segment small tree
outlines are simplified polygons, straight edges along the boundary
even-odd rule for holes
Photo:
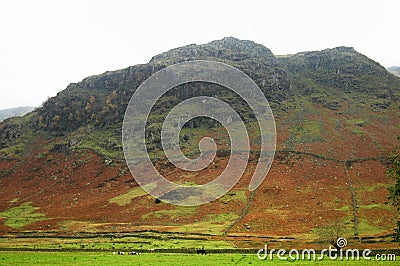
[[[400,212],[400,154],[398,150],[396,149],[392,154],[390,157],[390,161],[392,165],[388,172],[388,176],[396,181],[395,185],[389,188],[390,195],[389,196],[389,200],[390,198],[392,204],[396,207],[397,211]],[[394,239],[395,241],[400,242],[400,221],[397,221],[397,226],[395,229]],[[400,140],[400,136],[398,136],[397,139]]]
[[[338,248],[337,245],[337,241],[339,238],[344,237],[346,226],[343,224],[339,222],[338,223],[332,224],[328,226],[321,228],[320,227],[317,231],[318,238],[318,241],[321,242],[325,244],[330,244]]]

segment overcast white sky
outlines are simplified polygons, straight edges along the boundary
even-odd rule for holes
[[[385,66],[400,65],[400,33],[399,21],[400,1],[395,0],[357,1],[348,0],[304,1],[299,0],[253,1],[170,1],[70,1],[28,1],[11,0],[0,2],[0,109],[27,105],[38,106],[49,96],[53,96],[72,82],[77,82],[88,76],[102,73],[108,70],[114,70],[141,63],[146,63],[155,55],[173,48],[193,43],[201,44],[228,36],[251,40],[269,47],[274,54],[287,54],[310,50],[319,50],[343,45],[352,47]]]

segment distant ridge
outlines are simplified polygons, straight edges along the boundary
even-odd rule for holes
[[[387,68],[388,71],[395,75],[400,77],[400,67],[396,66],[392,66],[392,67]]]
[[[0,122],[1,122],[8,118],[18,116],[22,116],[34,110],[35,107],[29,106],[24,106],[22,107],[17,107],[0,110]]]

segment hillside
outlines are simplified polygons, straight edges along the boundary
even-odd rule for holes
[[[348,47],[339,47],[320,51],[304,52],[284,57],[275,57],[268,48],[258,44],[229,37],[202,45],[190,45],[175,49],[153,57],[148,64],[138,65],[89,77],[78,83],[73,83],[34,111],[21,118],[12,118],[0,123],[0,235],[29,230],[57,234],[68,234],[106,232],[130,232],[148,230],[173,234],[185,234],[223,240],[237,247],[260,247],[267,237],[278,245],[292,245],[296,243],[317,244],[321,232],[339,224],[348,238],[360,237],[364,246],[392,247],[390,236],[395,223],[396,211],[387,204],[387,187],[394,182],[386,177],[388,165],[386,157],[396,144],[395,136],[399,134],[400,80],[376,62]],[[123,156],[121,140],[121,129],[123,117],[128,101],[137,87],[153,73],[171,64],[195,59],[205,59],[223,62],[238,68],[251,77],[259,86],[269,101],[276,119],[278,140],[276,156],[269,175],[260,187],[250,194],[248,184],[256,164],[257,152],[253,153],[244,175],[232,191],[212,203],[196,207],[178,207],[156,201],[139,187],[128,171]],[[234,94],[222,87],[210,84],[195,83],[180,86],[170,91],[159,100],[151,115],[146,142],[152,159],[158,170],[171,180],[183,184],[201,184],[213,180],[225,167],[229,158],[225,152],[219,153],[212,165],[199,172],[188,172],[177,169],[166,161],[161,151],[159,130],[163,120],[170,109],[183,100],[198,95],[218,97],[231,105],[245,121],[249,132],[252,150],[259,150],[259,129],[254,127],[254,118],[249,107]],[[182,133],[183,152],[189,154],[197,149],[199,139],[203,136],[215,137],[220,151],[230,148],[225,130],[206,119],[198,119],[185,127]]]
[[[26,107],[17,107],[0,110],[0,122],[8,118],[18,116],[22,116],[34,110],[34,107],[28,106],[24,106]]]

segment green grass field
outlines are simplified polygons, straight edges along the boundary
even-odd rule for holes
[[[37,238],[33,237],[27,238],[0,238],[0,250],[16,249],[21,250],[33,251],[43,249],[54,249],[61,252],[71,250],[75,252],[82,251],[82,249],[96,252],[105,251],[116,251],[158,249],[194,249],[203,247],[206,249],[231,249],[235,246],[230,242],[221,240],[195,239],[175,238],[171,235],[165,235],[146,233],[136,237],[132,237],[112,238],[108,237],[90,238]]]
[[[366,264],[371,265],[399,265],[394,261],[368,261],[364,260],[356,261],[332,261],[327,258],[320,261],[280,261],[275,256],[273,260],[259,260],[256,254],[209,254],[205,255],[190,254],[158,253],[146,253],[139,255],[114,255],[110,252],[43,252],[14,251],[10,252],[0,252],[0,265],[273,265],[277,264],[284,265],[312,265],[316,264],[321,265],[362,265]]]

